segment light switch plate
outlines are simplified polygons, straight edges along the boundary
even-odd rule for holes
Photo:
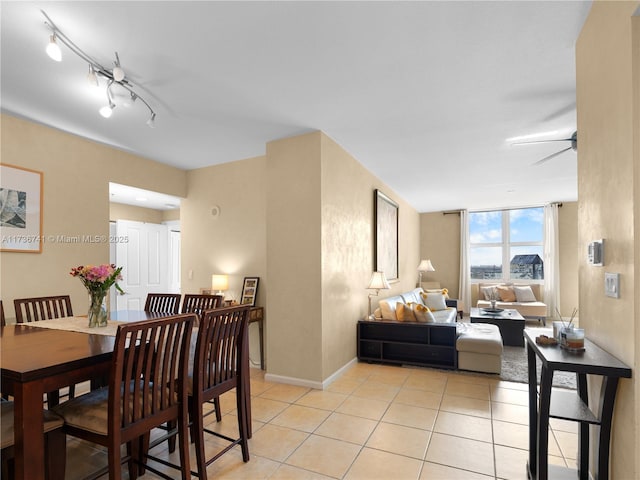
[[[620,297],[619,283],[619,279],[620,273],[605,273],[605,295],[609,297],[618,298]]]

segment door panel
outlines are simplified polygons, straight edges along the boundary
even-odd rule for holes
[[[116,305],[117,310],[131,309],[140,311],[144,306],[147,294],[152,292],[163,293],[168,292],[169,285],[168,272],[169,263],[168,250],[168,229],[165,225],[153,224],[123,220],[117,220],[116,225],[117,238],[127,238],[126,242],[119,243],[116,247],[116,264],[123,267],[123,281],[119,282],[126,294],[117,296]]]

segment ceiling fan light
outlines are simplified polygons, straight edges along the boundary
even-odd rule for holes
[[[54,34],[50,36],[50,41],[46,48],[46,52],[50,58],[55,61],[60,62],[62,57],[61,56],[61,51],[56,39],[56,35]]]

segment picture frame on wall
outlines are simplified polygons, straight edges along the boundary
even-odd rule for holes
[[[256,302],[259,281],[259,277],[245,277],[243,283],[241,298],[241,304],[255,306]]]
[[[374,260],[373,271],[383,271],[388,281],[399,280],[398,253],[398,236],[399,214],[399,205],[377,188],[374,192]]]
[[[28,253],[42,253],[43,173],[38,171],[7,164],[0,164],[0,251]]]

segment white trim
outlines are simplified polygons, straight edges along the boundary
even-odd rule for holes
[[[357,358],[354,357],[353,359],[343,366],[322,382],[313,381],[309,380],[267,373],[265,375],[265,381],[275,382],[321,390],[324,390],[348,369],[358,362]]]

